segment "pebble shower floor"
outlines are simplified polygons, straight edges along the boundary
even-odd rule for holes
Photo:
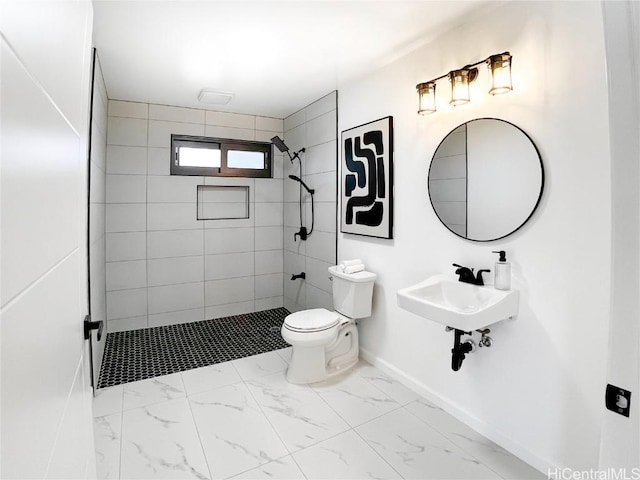
[[[103,388],[201,367],[280,349],[289,346],[281,337],[280,329],[284,319],[290,312],[283,307],[264,311],[190,323],[111,333],[107,335],[104,354],[99,377],[98,388]]]

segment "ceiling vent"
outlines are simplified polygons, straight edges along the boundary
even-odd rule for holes
[[[207,89],[201,91],[199,95],[198,100],[202,103],[217,105],[224,105],[228,104],[233,97],[233,93],[229,92],[214,90],[205,90]]]

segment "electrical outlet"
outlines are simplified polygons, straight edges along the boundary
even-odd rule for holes
[[[631,392],[622,388],[608,384],[606,389],[605,400],[606,408],[612,411],[627,417],[629,417]]]

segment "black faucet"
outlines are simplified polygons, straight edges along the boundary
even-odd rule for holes
[[[484,282],[482,276],[483,272],[490,272],[490,269],[483,269],[478,271],[476,276],[474,276],[473,268],[465,267],[457,264],[453,264],[454,267],[457,267],[455,274],[459,275],[459,282],[467,283],[475,285],[484,286]]]

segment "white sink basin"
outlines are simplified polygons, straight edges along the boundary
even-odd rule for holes
[[[513,316],[517,315],[519,303],[519,292],[515,290],[504,291],[495,289],[491,286],[478,286],[460,282],[456,278],[445,275],[437,275],[415,285],[397,291],[397,299],[399,307],[430,320],[464,331],[470,331],[483,328],[489,325]]]

